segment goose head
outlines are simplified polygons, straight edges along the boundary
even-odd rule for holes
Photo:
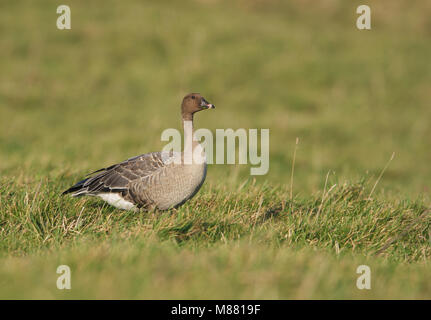
[[[194,113],[204,110],[209,109],[214,109],[215,107],[214,105],[210,103],[202,96],[198,93],[190,93],[184,97],[181,107],[182,111],[182,115],[184,120],[191,120],[193,116]]]

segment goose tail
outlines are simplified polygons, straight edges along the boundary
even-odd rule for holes
[[[88,188],[84,186],[85,182],[90,178],[87,178],[77,183],[62,193],[62,195],[70,194],[70,192],[73,197],[77,197],[85,194],[88,192]]]

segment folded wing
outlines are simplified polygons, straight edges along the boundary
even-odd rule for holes
[[[67,190],[62,193],[67,194],[71,193],[75,197],[85,195],[98,195],[102,193],[116,193],[125,194],[129,193],[131,184],[138,180],[144,184],[153,181],[152,176],[155,176],[163,168],[170,163],[173,156],[173,152],[154,152],[141,155],[103,169],[98,170],[90,174],[89,177],[79,182]]]

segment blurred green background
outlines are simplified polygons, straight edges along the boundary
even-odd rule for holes
[[[305,198],[323,189],[327,173],[332,184],[363,179],[374,182],[394,151],[395,155],[377,188],[376,195],[388,200],[421,198],[429,206],[431,182],[431,18],[431,1],[383,1],[301,0],[291,1],[263,0],[224,1],[220,0],[154,1],[23,1],[1,0],[0,5],[0,173],[2,186],[13,185],[11,195],[21,194],[26,202],[28,190],[38,195],[40,181],[49,181],[52,189],[41,188],[40,195],[56,199],[61,191],[86,173],[142,153],[161,150],[165,144],[159,138],[165,128],[180,128],[180,105],[182,97],[189,92],[199,92],[218,108],[196,115],[195,127],[213,130],[217,128],[270,128],[270,169],[266,176],[256,177],[258,183],[289,188],[295,141],[298,137],[293,194]],[[229,191],[249,178],[249,165],[210,165],[203,192],[226,185]],[[362,4],[371,5],[372,30],[362,32],[356,28],[356,7]],[[57,7],[62,3],[71,7],[72,30],[57,30]],[[3,228],[2,256],[24,244],[9,237]],[[8,205],[3,221],[7,222],[16,202],[2,193],[2,206]],[[271,296],[271,288],[251,296],[260,297]],[[309,297],[302,290],[294,297]],[[35,247],[45,243],[41,235]],[[318,297],[330,291],[331,283]],[[9,272],[6,263],[2,275]]]
[[[263,180],[283,184],[288,182],[296,136],[300,139],[296,167],[295,183],[298,192],[305,193],[321,189],[327,172],[332,169],[340,180],[378,174],[394,151],[397,155],[384,176],[383,185],[407,194],[429,194],[431,176],[430,127],[431,115],[431,41],[430,3],[423,1],[381,1],[372,3],[372,31],[359,31],[356,27],[356,7],[363,2],[351,1],[196,1],[133,1],[126,4],[113,1],[71,1],[72,29],[61,31],[56,28],[56,1],[3,1],[0,5],[0,80],[1,140],[0,167],[3,174],[14,175],[27,172],[55,175],[67,168],[75,175],[146,152],[160,150],[164,145],[159,136],[165,128],[180,128],[179,107],[182,98],[187,92],[198,91],[217,106],[217,111],[198,114],[196,126],[208,128],[270,128],[270,172]],[[249,174],[249,166],[211,166],[207,182],[218,183],[233,176]]]

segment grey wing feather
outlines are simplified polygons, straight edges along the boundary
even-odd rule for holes
[[[161,152],[153,152],[134,157],[115,165],[96,171],[89,175],[96,174],[79,182],[64,192],[63,194],[72,193],[73,196],[88,195],[96,195],[100,193],[112,192],[125,193],[128,191],[131,182],[138,179],[144,181],[146,177],[151,177],[168,163],[169,163],[169,159],[173,157],[173,153]]]

